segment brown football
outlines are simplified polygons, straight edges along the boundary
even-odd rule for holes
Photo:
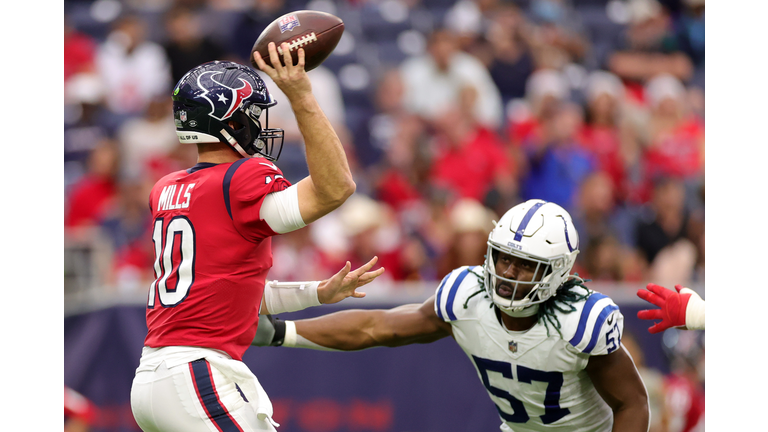
[[[259,52],[267,65],[272,66],[268,51],[268,42],[275,42],[281,63],[285,66],[281,45],[284,42],[288,43],[294,64],[298,63],[298,49],[303,48],[305,52],[305,70],[309,71],[320,65],[336,47],[344,31],[344,23],[340,18],[324,12],[309,10],[301,10],[281,16],[265,28],[256,41],[251,51],[251,62],[254,68],[259,69],[253,57],[255,51]]]

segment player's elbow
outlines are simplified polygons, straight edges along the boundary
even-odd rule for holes
[[[333,209],[340,207],[349,197],[353,195],[356,190],[356,184],[350,174],[341,183],[325,194],[324,199],[326,206]]]
[[[637,392],[612,406],[615,418],[632,419],[632,424],[642,427],[644,425],[648,425],[650,421],[650,408],[647,393],[643,392]]]

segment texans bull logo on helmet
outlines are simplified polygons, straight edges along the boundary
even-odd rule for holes
[[[204,90],[200,97],[206,99],[210,104],[212,109],[209,115],[219,120],[223,120],[230,117],[236,109],[240,107],[243,101],[248,98],[253,94],[254,90],[251,84],[242,78],[238,78],[243,85],[238,88],[232,88],[216,80],[216,75],[223,75],[223,72],[213,71],[209,71],[201,74],[198,78],[197,83],[200,88]]]
[[[269,128],[267,110],[276,104],[263,81],[254,70],[233,62],[214,61],[199,65],[188,72],[178,83],[173,93],[173,107],[178,136],[181,143],[197,144],[218,143],[226,143],[242,157],[248,157],[258,154],[270,160],[276,160],[281,152],[284,134],[283,130],[278,128]]]

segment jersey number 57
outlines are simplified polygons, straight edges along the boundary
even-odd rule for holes
[[[530,384],[534,381],[544,382],[548,383],[544,400],[545,413],[539,417],[543,424],[551,424],[561,419],[570,413],[569,408],[561,408],[559,402],[561,388],[563,384],[563,376],[562,372],[536,370],[516,364],[516,376],[518,382]],[[501,374],[504,378],[515,379],[512,374],[512,364],[488,359],[480,358],[473,355],[473,359],[481,376],[484,385],[490,394],[508,401],[513,411],[511,414],[504,410],[497,403],[497,409],[500,415],[504,420],[515,423],[526,423],[530,418],[523,403],[518,399],[508,392],[491,385],[489,380],[488,371],[493,371]]]

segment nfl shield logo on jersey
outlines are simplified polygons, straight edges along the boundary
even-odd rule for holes
[[[281,33],[292,30],[300,25],[298,18],[294,15],[289,15],[284,17],[279,20],[279,25]]]
[[[181,110],[180,112],[179,110],[179,117],[182,122],[183,122],[187,120],[187,114],[185,110]]]
[[[511,341],[509,343],[509,349],[512,353],[516,353],[518,348],[518,346],[517,342]]]

